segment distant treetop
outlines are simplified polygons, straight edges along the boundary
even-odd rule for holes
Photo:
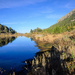
[[[3,25],[0,24],[0,33],[12,33],[13,34],[17,32],[10,27],[8,28],[7,26]]]

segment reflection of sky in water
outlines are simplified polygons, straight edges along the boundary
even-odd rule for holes
[[[40,50],[36,47],[35,46],[36,44],[33,40],[32,42],[30,38],[23,37],[19,37],[12,42],[13,43],[7,43],[9,44],[2,47],[0,47],[0,67],[5,68],[3,69],[7,69],[13,67],[14,67],[18,68],[22,63],[23,65],[22,61],[27,60],[25,59],[33,58],[34,55],[36,55],[34,54]]]

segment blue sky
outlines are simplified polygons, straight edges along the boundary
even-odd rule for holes
[[[43,29],[47,28],[56,23],[58,19],[59,19],[63,16],[71,11],[75,8],[75,0],[0,0],[0,23],[3,25],[7,25],[5,26],[11,27],[17,31],[17,32],[21,33],[25,33],[30,31],[30,29],[34,29],[38,27]]]

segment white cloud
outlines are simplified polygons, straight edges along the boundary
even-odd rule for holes
[[[0,8],[9,8],[22,6],[33,4],[37,4],[36,3],[47,1],[45,0],[0,0]]]

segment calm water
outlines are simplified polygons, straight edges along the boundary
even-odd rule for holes
[[[12,39],[12,41],[8,40],[7,42],[2,41],[3,45],[4,46],[0,45],[3,47],[0,47],[0,67],[4,69],[9,70],[15,68],[17,70],[21,69],[22,66],[26,64],[21,62],[27,59],[32,58],[33,58],[35,54],[35,53],[39,51],[38,47],[35,47],[36,44],[33,40],[32,42],[30,38],[23,37],[19,37],[17,38],[13,41]],[[2,40],[4,40],[3,38]]]

